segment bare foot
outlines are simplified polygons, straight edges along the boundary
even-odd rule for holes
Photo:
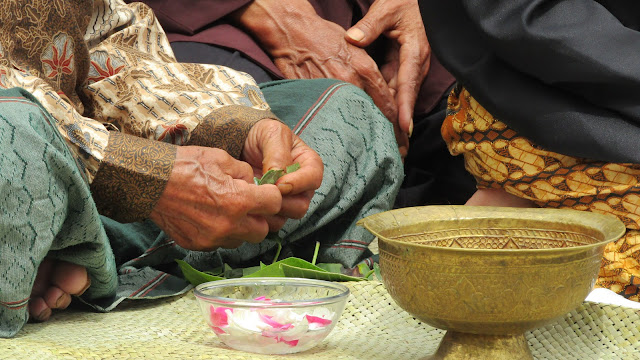
[[[38,273],[35,280],[29,303],[29,313],[31,318],[38,321],[44,321],[48,320],[52,313],[52,309],[65,309],[71,302],[71,295],[80,295],[86,291],[90,284],[90,280],[84,267],[66,262],[62,261],[56,261],[48,258],[43,261],[38,269]]]
[[[518,197],[509,193],[502,189],[478,189],[466,203],[465,205],[482,206],[520,207],[538,207],[532,201]]]

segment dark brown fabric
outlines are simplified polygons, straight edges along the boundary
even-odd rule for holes
[[[230,105],[218,109],[214,111],[204,119],[193,131],[189,140],[185,145],[193,145],[210,147],[222,149],[235,158],[239,158],[241,154],[245,141],[251,128],[259,121],[266,118],[277,119],[275,115],[269,111],[259,110],[243,106],[235,105]]]
[[[99,169],[98,175],[91,184],[91,191],[101,214],[121,222],[131,222],[143,220],[148,216],[163,192],[172,170],[176,154],[176,146],[163,142],[144,139],[114,131],[110,133],[109,143]]]

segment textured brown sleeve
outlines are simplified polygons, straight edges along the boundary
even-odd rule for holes
[[[100,213],[120,222],[133,222],[147,218],[163,192],[172,170],[176,155],[176,146],[162,142],[140,138],[118,132],[111,132],[105,154],[94,180],[91,184],[91,190]]]
[[[184,145],[193,145],[217,148],[224,150],[236,159],[240,157],[245,141],[251,128],[259,121],[266,118],[279,120],[271,111],[261,110],[239,105],[229,105],[215,110],[205,118],[202,121],[192,132],[189,141]]]

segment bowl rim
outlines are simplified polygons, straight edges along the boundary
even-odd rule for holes
[[[198,299],[210,302],[217,302],[222,305],[226,305],[231,307],[272,308],[293,308],[304,307],[335,303],[347,298],[350,293],[349,288],[339,283],[315,279],[284,277],[249,277],[245,278],[239,278],[218,280],[201,283],[194,288],[194,294]],[[246,285],[253,285],[275,285],[279,284],[286,285],[293,285],[310,286],[334,289],[340,291],[338,294],[330,296],[304,300],[264,300],[242,299],[236,299],[225,297],[208,295],[202,292],[206,289]]]
[[[428,244],[411,242],[396,238],[384,237],[376,226],[367,222],[367,218],[360,220],[357,224],[364,227],[378,238],[378,242],[404,246],[408,245],[413,247],[429,249],[433,251],[491,254],[546,253],[560,253],[576,251],[583,251],[588,249],[602,247],[609,243],[618,239],[626,233],[626,227],[622,221],[613,215],[570,209],[540,208],[525,208],[455,205],[430,205],[407,208],[400,208],[369,216],[369,220],[381,217],[386,213],[392,216],[404,210],[414,211],[423,208],[430,212],[443,211],[449,211],[456,215],[460,215],[457,220],[466,220],[471,218],[475,215],[479,218],[496,219],[498,214],[508,215],[505,218],[521,219],[527,216],[548,213],[564,219],[579,214],[582,219],[581,225],[585,225],[587,218],[597,225],[590,228],[604,231],[607,227],[611,232],[601,240],[593,243],[566,247],[531,249],[493,249],[471,248],[456,248],[439,246]],[[457,210],[462,210],[463,214],[457,214]],[[449,221],[449,219],[434,219]]]

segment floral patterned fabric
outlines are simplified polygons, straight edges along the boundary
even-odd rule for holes
[[[220,147],[237,157],[250,127],[261,118],[274,118],[259,89],[249,75],[221,66],[177,63],[165,35],[149,8],[140,3],[128,4],[118,0],[7,0],[2,3],[3,9],[0,13],[0,88],[21,87],[32,93],[55,118],[57,127],[68,143],[82,171],[90,183],[99,208],[104,201],[128,192],[127,199],[138,199],[137,189],[131,190],[127,186],[142,177],[149,183],[145,199],[122,204],[129,209],[116,209],[107,214],[123,220],[137,220],[147,214],[161,193],[171,171],[175,152],[171,146],[184,144],[201,145],[196,141],[190,141],[197,132],[196,139],[207,139],[207,146]],[[150,162],[136,163],[135,159],[142,147],[166,155],[149,169]],[[238,128],[237,137],[214,136],[221,124]],[[122,140],[123,136],[133,136],[146,141]]]
[[[476,177],[479,188],[500,188],[516,196],[531,200],[541,207],[567,208],[615,215],[625,223],[627,231],[622,238],[606,246],[597,286],[608,288],[631,300],[640,301],[640,164],[607,163],[572,157],[547,151],[525,138],[499,120],[494,118],[463,88],[457,88],[450,94],[448,102],[448,113],[442,128],[442,134],[453,155],[463,154],[467,170]]]

